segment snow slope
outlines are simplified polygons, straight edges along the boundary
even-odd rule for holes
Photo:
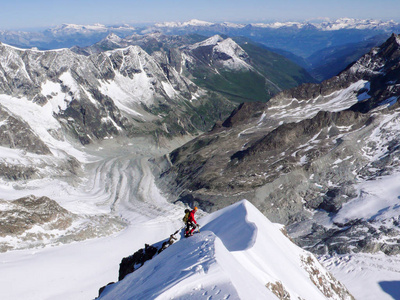
[[[255,208],[250,202],[243,200],[219,211],[202,218],[199,223],[203,224],[201,232],[188,239],[181,240],[171,246],[147,263],[141,268],[118,283],[108,286],[99,299],[241,299],[278,299],[272,291],[277,285],[283,287],[282,292],[294,299],[351,299],[350,295],[345,292],[345,288],[326,271],[311,254],[301,249],[294,244],[281,232],[279,227],[272,223]],[[336,293],[333,288],[341,292]]]

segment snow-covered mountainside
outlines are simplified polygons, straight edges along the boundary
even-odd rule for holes
[[[208,105],[221,107],[218,113],[227,114],[234,106],[221,96],[208,95],[208,91],[200,88],[186,77],[181,75],[173,66],[158,61],[138,46],[132,46],[86,56],[77,54],[67,49],[48,51],[22,50],[1,44],[0,49],[0,93],[7,96],[2,97],[2,106],[9,109],[7,113],[19,114],[12,109],[18,109],[14,102],[26,105],[36,102],[37,112],[41,111],[45,118],[55,119],[61,124],[57,127],[66,128],[84,144],[93,140],[115,135],[131,135],[135,133],[156,131],[173,136],[180,131],[193,133],[197,130],[203,130],[213,123],[213,117],[201,115],[199,111]],[[53,127],[54,132],[58,129]]]
[[[99,156],[95,149],[102,149],[100,145],[106,143],[125,146],[128,150],[132,144],[138,143],[134,153],[141,152],[143,140],[150,144],[146,148],[157,145],[163,149],[175,139],[188,139],[192,135],[208,129],[218,119],[228,115],[236,105],[222,96],[201,88],[167,64],[162,64],[138,46],[130,46],[87,56],[77,54],[68,49],[46,51],[26,50],[0,44],[0,164],[1,200],[17,200],[2,204],[0,243],[1,251],[31,247],[35,245],[66,243],[109,234],[124,227],[125,222],[106,215],[102,208],[91,216],[92,212],[73,208],[60,215],[60,220],[55,221],[58,225],[53,226],[52,212],[57,215],[59,208],[50,204],[53,199],[60,203],[67,200],[61,196],[61,186],[68,190],[84,185],[92,174],[90,170],[97,160],[111,159],[111,154],[103,153]],[[42,210],[28,212],[23,199],[28,199],[39,204],[44,196],[50,198]],[[27,223],[16,231],[6,224],[10,222],[20,223]],[[115,191],[113,186],[106,191],[113,204],[118,199],[111,199]],[[114,210],[114,206],[107,203],[108,209]]]
[[[281,227],[272,223],[249,202],[244,200],[200,219],[202,233],[197,233],[192,237],[178,241],[117,283],[107,286],[98,299],[252,299],[354,299],[342,284],[326,271],[312,254],[297,247],[281,231]]]
[[[230,204],[244,197],[253,203],[272,220],[289,225],[289,233],[300,245],[317,253],[375,252],[380,251],[390,254],[400,253],[397,238],[399,233],[398,202],[399,193],[395,183],[400,173],[398,154],[399,112],[398,99],[400,95],[398,80],[400,57],[399,37],[394,35],[379,48],[373,49],[341,74],[320,84],[307,84],[281,93],[265,104],[244,104],[225,121],[210,132],[195,139],[170,154],[167,161],[173,165],[165,166],[160,175],[160,186],[171,192],[183,202],[198,204],[209,212]],[[379,191],[384,185],[387,189],[384,193]]]
[[[229,99],[239,102],[258,101],[265,101],[281,90],[293,87],[305,82],[316,82],[303,68],[283,56],[270,51],[248,39],[241,38],[236,41],[230,38],[224,38],[217,34],[206,39],[198,35],[167,35],[156,32],[144,35],[134,35],[124,38],[120,38],[113,34],[92,46],[83,48],[73,46],[72,51],[80,54],[89,55],[132,45],[139,46],[154,57],[162,65],[170,65],[182,75],[187,77],[199,86],[222,94]]]

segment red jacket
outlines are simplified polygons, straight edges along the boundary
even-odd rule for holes
[[[194,215],[196,211],[195,210],[191,210],[188,217],[188,222],[194,222],[192,223],[197,224],[196,219],[195,221]]]

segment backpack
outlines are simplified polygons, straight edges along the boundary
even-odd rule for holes
[[[190,211],[189,209],[185,209],[185,215],[182,220],[183,220],[184,223],[187,223]]]

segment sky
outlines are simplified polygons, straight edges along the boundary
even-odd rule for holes
[[[111,25],[124,23],[131,24],[170,21],[187,21],[191,19],[198,19],[213,22],[229,21],[234,22],[281,21],[297,21],[321,18],[329,18],[334,19],[345,17],[360,19],[400,20],[400,0],[245,0],[130,0],[12,0],[0,0],[0,30],[11,29],[22,29],[44,27],[52,27],[66,23],[87,25],[97,23]]]

